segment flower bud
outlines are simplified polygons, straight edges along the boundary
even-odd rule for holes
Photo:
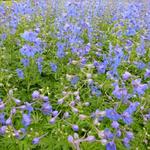
[[[4,135],[6,131],[7,126],[6,128],[6,126],[2,126],[1,128],[0,126],[0,135]]]
[[[39,91],[34,91],[32,94],[32,98],[35,99],[39,99],[40,98],[40,94]]]
[[[12,121],[10,117],[6,120],[6,125],[11,125],[12,123]]]
[[[69,118],[70,116],[68,112],[65,112],[64,115],[65,118]]]
[[[77,105],[76,104],[76,102],[75,101],[71,101],[70,105],[73,106]]]
[[[14,102],[18,105],[22,102],[18,99],[15,99],[14,97]]]
[[[34,138],[32,142],[32,144],[38,144],[40,142],[40,138]]]
[[[68,137],[68,142],[73,143],[74,140],[72,136],[70,134]]]
[[[96,136],[88,136],[86,139],[86,141],[90,142],[94,142],[96,140],[95,137]]]
[[[72,107],[72,111],[75,113],[78,113],[78,109],[74,107]]]
[[[78,125],[72,125],[72,129],[75,131],[78,131],[79,129]]]
[[[5,108],[5,104],[2,102],[0,102],[0,110],[3,110]]]
[[[49,122],[50,124],[54,124],[56,120],[56,118],[54,117],[52,118],[51,118]]]
[[[52,114],[54,118],[58,113],[57,109],[56,111],[53,111]]]
[[[11,114],[15,114],[16,112],[16,108],[15,107],[11,109]]]
[[[76,97],[77,102],[78,101],[80,101],[80,96],[78,94]]]
[[[48,102],[49,101],[49,97],[47,96],[43,96],[42,99],[43,101]]]
[[[88,117],[86,115],[80,114],[79,117],[80,120],[84,120]]]
[[[64,99],[62,98],[63,99],[59,99],[57,102],[57,104],[63,104],[64,103]]]

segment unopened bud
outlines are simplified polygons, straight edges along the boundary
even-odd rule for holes
[[[80,114],[79,117],[80,120],[84,120],[88,117],[86,115]]]

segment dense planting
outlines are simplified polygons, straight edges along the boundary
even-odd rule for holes
[[[127,149],[136,150],[145,150],[150,149],[150,45],[150,7],[148,2],[135,2],[99,0],[26,0],[22,0],[18,2],[4,3],[0,3],[0,150],[57,150],[67,150],[71,149],[82,150],[123,150]]]

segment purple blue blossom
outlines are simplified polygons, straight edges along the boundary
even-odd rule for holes
[[[73,85],[77,84],[78,80],[79,82],[79,77],[78,76],[74,76],[71,80],[71,84]]]
[[[140,79],[133,80],[132,83],[134,90],[135,93],[139,95],[139,96],[144,94],[146,89],[148,88],[148,85],[146,84],[141,84],[141,79],[139,78]]]
[[[32,42],[34,42],[37,37],[38,33],[36,32],[30,31],[26,31],[20,36],[27,41]]]
[[[58,71],[57,70],[57,65],[54,63],[50,63],[51,70],[54,72]]]
[[[113,141],[106,144],[106,150],[116,150],[116,146],[114,142]]]
[[[50,114],[52,111],[52,107],[48,102],[44,102],[46,103],[43,103],[41,110],[43,113],[43,114],[47,115],[51,115]]]
[[[35,138],[32,140],[32,144],[38,144],[40,142],[40,138]]]
[[[39,99],[40,98],[40,94],[39,91],[34,91],[32,94],[32,98],[35,99]]]
[[[6,132],[6,128],[8,127],[4,126],[1,126],[0,129],[0,135],[4,135]]]
[[[75,131],[78,131],[79,129],[78,125],[72,125],[72,129]]]
[[[24,57],[21,61],[21,62],[24,66],[25,67],[29,66],[29,59],[25,58]]]
[[[22,69],[16,69],[17,74],[20,79],[24,79],[24,73]]]
[[[116,121],[122,118],[121,117],[114,109],[106,109],[106,117],[114,121]]]
[[[144,75],[145,78],[149,78],[150,76],[150,69],[146,69],[146,71]]]
[[[31,116],[28,114],[23,114],[22,117],[22,124],[26,127],[30,125],[31,123]]]

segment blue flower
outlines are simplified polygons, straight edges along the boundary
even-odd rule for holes
[[[113,139],[114,135],[107,127],[104,131],[105,140],[106,139]]]
[[[37,66],[38,64],[38,69],[41,74],[42,70],[43,67],[41,63],[43,62],[43,58],[41,57],[40,57],[36,60]]]
[[[2,41],[6,39],[7,37],[6,33],[4,33],[0,35],[0,38]]]
[[[31,104],[27,102],[26,103],[26,111],[27,109],[29,116],[30,114],[33,110],[33,108]]]
[[[116,121],[120,119],[122,117],[113,109],[106,109],[106,117],[114,121]]]
[[[70,116],[69,112],[65,112],[64,114],[64,118],[69,118]]]
[[[35,48],[36,47],[30,46],[26,44],[27,45],[25,45],[20,49],[20,53],[23,55],[27,56],[28,57],[34,57],[35,53],[37,52]]]
[[[144,94],[146,89],[148,89],[148,85],[146,84],[141,84],[141,79],[135,79],[137,80],[133,80],[132,83],[132,84],[134,88],[134,92],[139,95],[139,96]]]
[[[116,132],[116,136],[119,137],[120,137],[122,133],[120,132],[122,131],[118,130]]]
[[[113,121],[111,125],[113,128],[117,129],[119,127],[119,123],[117,121]]]
[[[123,80],[128,80],[131,76],[131,74],[130,73],[126,71],[122,76]]]
[[[131,114],[129,112],[125,111],[126,112],[123,112],[122,116],[122,120],[128,125],[129,125],[133,122]]]
[[[38,70],[41,75],[42,72],[42,68],[43,68],[42,64],[38,64]]]
[[[50,63],[51,69],[54,73],[55,72],[57,71],[57,65],[54,63]]]
[[[112,141],[106,144],[106,150],[116,150],[116,146],[114,142]]]
[[[124,111],[127,112],[130,114],[131,114],[136,111],[137,107],[141,104],[138,102],[133,102],[135,103],[131,103],[127,109]]]
[[[150,69],[146,69],[146,71],[144,75],[145,78],[149,78],[150,76]]]
[[[38,137],[34,138],[32,141],[32,144],[38,144],[40,142],[40,138],[36,138]]]
[[[128,131],[127,133],[126,131],[126,137],[130,140],[134,139],[132,138],[134,137],[132,132]]]
[[[101,91],[97,88],[99,87],[93,86],[91,86],[91,91],[92,95],[96,95],[97,97],[101,95]]]
[[[128,148],[130,147],[129,143],[130,141],[126,136],[123,140],[123,144]]]
[[[136,34],[136,30],[133,28],[129,27],[126,33],[127,36],[134,36]]]
[[[59,50],[57,51],[57,55],[59,58],[63,58],[65,56],[65,52],[63,50]]]
[[[72,125],[72,129],[75,131],[78,131],[79,129],[78,125]]]
[[[0,129],[0,135],[4,135],[6,131],[6,126],[1,126]]]
[[[93,64],[96,68],[97,67],[99,66],[99,62],[95,60],[94,60]]]
[[[137,62],[135,61],[134,63],[139,70],[141,70],[145,68],[146,66],[146,64],[142,61]]]
[[[20,69],[16,69],[17,74],[19,78],[24,79],[24,74],[22,70]]]
[[[78,80],[79,82],[79,77],[78,76],[74,76],[71,80],[71,84],[73,85],[77,84]]]
[[[47,102],[46,102],[42,105],[41,112],[42,110],[43,114],[47,115],[51,115],[50,114],[52,111],[52,106]]]
[[[86,141],[90,142],[94,142],[96,140],[95,136],[91,136],[93,135],[89,136],[86,138]]]
[[[0,8],[0,13],[4,15],[6,13],[5,8],[5,4],[3,3],[1,3]]]
[[[57,110],[56,110],[52,112],[53,117],[57,116],[58,112]]]
[[[12,120],[10,116],[6,121],[6,125],[12,125]]]
[[[80,61],[81,63],[82,68],[87,62],[87,59],[84,57],[82,57]]]
[[[141,43],[140,44],[136,49],[137,54],[140,56],[144,56],[145,52],[146,53],[144,40],[145,39],[141,38]]]
[[[5,114],[4,113],[0,113],[0,122],[3,126],[5,123]]]
[[[57,43],[58,50],[57,51],[57,55],[59,58],[63,58],[65,55],[64,49],[65,45],[62,43]]]
[[[72,136],[70,134],[68,137],[68,142],[73,143],[74,140]]]
[[[36,61],[37,64],[41,64],[43,62],[43,58],[41,57],[39,57]]]
[[[148,114],[144,115],[144,119],[146,120],[150,120],[150,111]]]
[[[29,126],[31,122],[31,119],[29,114],[23,114],[22,123],[25,127]]]
[[[97,70],[99,74],[101,74],[105,73],[105,71],[107,67],[106,63],[104,62],[105,63],[101,63],[97,66]]]
[[[25,67],[29,66],[29,59],[23,58],[25,59],[21,59],[21,62],[24,66]]]
[[[120,88],[117,86],[116,86],[113,92],[113,94],[116,98],[120,100],[125,99],[126,99],[128,95],[127,90],[126,88]]]
[[[126,43],[126,48],[130,50],[131,46],[132,48],[133,42],[131,40],[127,40]]]
[[[54,117],[52,118],[51,118],[49,122],[50,124],[54,124],[56,122],[56,118]]]
[[[36,40],[38,33],[37,32],[29,31],[25,31],[22,35],[21,33],[21,37],[25,39],[26,41],[33,42]]]
[[[22,102],[18,99],[15,99],[14,97],[14,102],[18,105]]]
[[[2,102],[0,102],[0,110],[3,110],[5,108],[5,104]]]
[[[42,96],[41,98],[44,102],[48,102],[49,101],[49,97],[47,96]]]
[[[34,91],[32,94],[32,98],[35,99],[39,99],[40,98],[40,94],[39,91]]]

